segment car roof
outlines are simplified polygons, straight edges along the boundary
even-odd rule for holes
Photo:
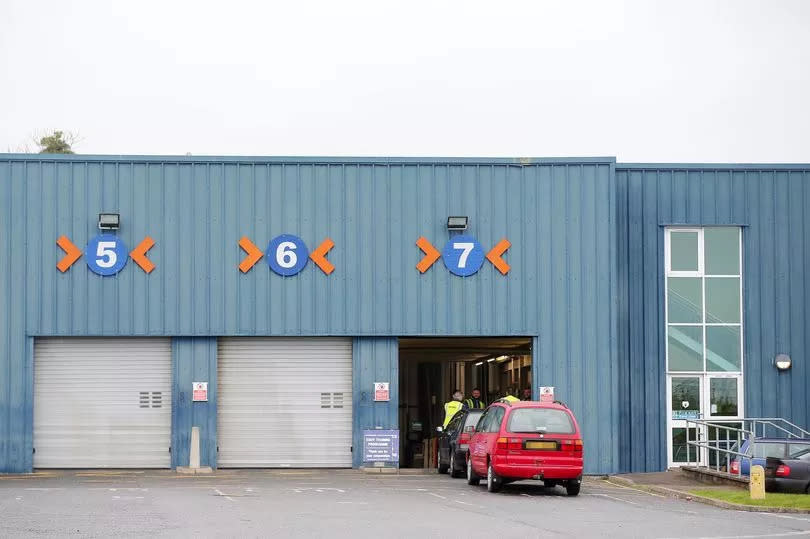
[[[509,403],[498,401],[496,401],[497,404],[501,404],[507,408],[543,408],[550,409],[569,410],[564,404],[557,402],[524,401],[516,401]]]

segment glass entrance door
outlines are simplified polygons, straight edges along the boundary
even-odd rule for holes
[[[669,415],[668,426],[669,466],[676,466],[689,462],[695,462],[699,453],[696,448],[687,445],[687,419],[701,419],[702,403],[704,399],[703,376],[699,375],[692,376],[684,375],[682,376],[668,376],[668,391]],[[688,439],[693,441],[698,439],[699,429],[689,426]]]

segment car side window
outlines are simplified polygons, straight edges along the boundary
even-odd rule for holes
[[[501,425],[505,412],[502,407],[497,407],[492,411],[491,418],[487,426],[487,432],[499,432]]]
[[[475,432],[486,432],[486,428],[489,414],[489,409],[482,414],[475,427]]]

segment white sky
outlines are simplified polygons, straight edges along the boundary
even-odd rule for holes
[[[513,1],[266,1],[86,0],[0,0],[0,151],[17,150],[43,129],[56,127],[80,133],[79,153],[121,154],[443,156],[615,156],[623,162],[810,162],[810,1]]]

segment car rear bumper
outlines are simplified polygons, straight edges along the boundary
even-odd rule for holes
[[[493,469],[496,474],[504,478],[511,479],[536,479],[540,480],[557,479],[562,480],[579,478],[583,472],[583,466],[579,465],[559,465],[547,464],[534,466],[520,465],[514,465],[493,461]]]
[[[776,478],[765,478],[765,489],[769,492],[789,492],[804,493],[808,486],[808,479]]]

